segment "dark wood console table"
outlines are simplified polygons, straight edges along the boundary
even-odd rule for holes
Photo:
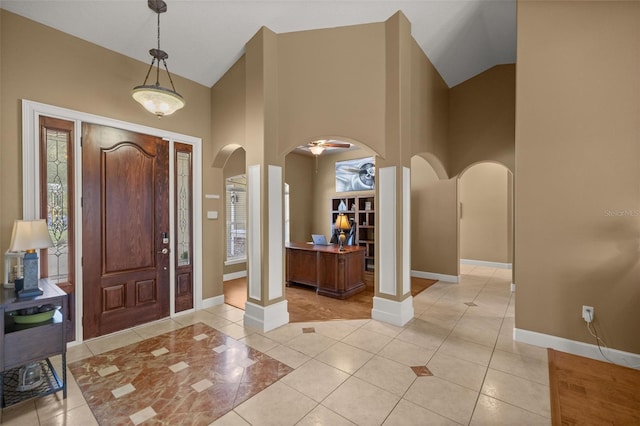
[[[365,289],[364,277],[365,255],[365,248],[360,246],[345,246],[343,252],[339,251],[338,245],[321,246],[308,243],[287,243],[286,248],[286,284],[297,283],[316,287],[317,294],[341,299],[345,299]]]
[[[27,399],[62,391],[63,398],[67,398],[66,369],[66,334],[65,320],[68,314],[67,294],[47,279],[40,279],[39,286],[44,295],[22,299],[17,298],[13,289],[0,289],[0,409]],[[14,321],[12,314],[21,309],[36,307],[47,304],[51,304],[59,307],[51,318],[42,322],[30,324],[19,324]],[[43,381],[39,386],[31,390],[21,391],[15,390],[19,380],[19,368],[24,365],[39,363],[42,369]],[[56,372],[49,358],[61,354],[62,362],[61,372]]]

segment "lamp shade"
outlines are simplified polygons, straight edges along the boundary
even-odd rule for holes
[[[317,145],[312,145],[314,146],[310,146],[309,149],[310,150],[312,154],[317,156],[319,155],[323,152],[325,148],[321,146]]]
[[[39,220],[16,220],[14,223],[9,250],[13,252],[33,250],[51,247],[54,245],[49,233],[46,221],[43,219]]]
[[[335,224],[335,228],[343,231],[348,230],[350,230],[350,226],[348,217],[347,216],[343,214],[339,214],[336,220]]]
[[[145,109],[159,117],[170,115],[185,106],[185,101],[183,97],[175,91],[156,85],[143,85],[135,87],[132,91],[132,97],[144,107]]]

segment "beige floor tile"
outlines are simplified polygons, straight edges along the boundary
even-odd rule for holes
[[[492,353],[491,348],[480,344],[452,337],[448,337],[446,340],[438,350],[439,352],[465,360],[477,363],[488,367]]]
[[[93,339],[85,342],[87,346],[92,352],[95,355],[110,351],[122,347],[145,340],[132,329],[123,332]]]
[[[488,367],[476,363],[447,355],[439,351],[432,357],[427,366],[432,373],[438,377],[476,391],[480,391]]]
[[[401,397],[416,379],[416,375],[410,367],[382,357],[375,356],[354,374],[355,376],[367,382],[384,389]]]
[[[496,349],[502,351],[515,353],[524,356],[542,361],[546,363],[548,362],[548,357],[547,348],[540,347],[520,342],[515,342],[512,337],[512,335],[506,334],[501,334],[498,339],[496,346]]]
[[[28,401],[26,402],[17,404],[9,407],[2,410],[2,424],[8,426],[39,426],[39,421],[34,401]]]
[[[342,342],[375,354],[382,349],[388,342],[392,340],[390,336],[376,332],[367,330],[363,327],[350,334],[342,340]]]
[[[450,330],[442,326],[429,323],[419,319],[414,319],[396,338],[396,339],[411,343],[428,349],[436,349],[443,343],[450,331]]]
[[[549,386],[549,368],[546,360],[541,360],[524,356],[511,352],[507,352],[499,350],[494,350],[490,365],[491,368],[511,374]]]
[[[250,423],[246,422],[243,418],[234,411],[231,411],[214,421],[208,426],[251,426]]]
[[[98,425],[98,423],[87,405],[83,405],[69,410],[55,417],[48,418],[40,421],[40,426],[65,426],[76,425],[89,426]]]
[[[343,417],[321,405],[319,405],[303,418],[296,426],[320,426],[324,425],[339,426],[355,426],[355,424]]]
[[[233,323],[222,326],[215,326],[214,328],[231,337],[237,340],[241,339],[256,332],[249,328]]]
[[[347,323],[342,321],[337,321],[333,322],[321,322],[309,324],[309,326],[315,328],[316,332],[336,340],[340,340],[344,338],[356,330],[358,327],[352,324]]]
[[[428,376],[418,378],[405,394],[404,399],[419,405],[457,422],[463,424],[467,424],[471,418],[472,413],[479,393],[470,389],[450,382],[435,376]]]
[[[378,355],[392,360],[408,366],[412,366],[425,365],[433,355],[437,349],[428,349],[411,343],[396,339],[394,339],[385,346],[378,354]]]
[[[506,403],[491,397],[484,395],[480,395],[474,411],[470,425],[474,426],[497,425],[541,426],[551,426],[551,421],[550,419]]]
[[[371,331],[393,337],[397,336],[401,332],[402,332],[404,328],[400,327],[387,323],[375,320],[371,320],[371,321],[364,325],[361,329]]]
[[[239,322],[243,321],[245,312],[244,310],[236,308],[235,308],[224,311],[214,314],[216,315],[223,318],[233,322]]]
[[[393,409],[399,400],[399,397],[382,389],[354,377],[351,377],[323,401],[322,405],[359,425],[380,425]]]
[[[388,417],[383,424],[383,426],[422,426],[426,425],[433,426],[459,426],[459,423],[455,422],[429,410],[403,399],[402,398],[392,412]]]
[[[143,325],[135,328],[134,331],[144,339],[146,339],[160,335],[183,327],[181,324],[171,319],[167,319],[159,321],[147,325]]]
[[[510,404],[535,413],[544,417],[550,417],[550,406],[549,387],[541,384],[499,371],[490,368],[485,379],[481,393]]]
[[[457,326],[469,326],[494,331],[497,333],[500,329],[503,321],[503,315],[498,315],[479,306],[470,308],[459,320]]]
[[[314,357],[325,350],[332,345],[336,343],[336,340],[330,338],[318,333],[304,333],[288,341],[286,345],[293,349],[303,353],[311,357]]]
[[[283,345],[279,345],[270,350],[265,353],[271,357],[293,368],[296,368],[303,364],[310,359],[307,355]]]
[[[89,348],[84,342],[80,344],[76,344],[72,346],[68,346],[66,355],[67,363],[78,361],[93,356],[93,354]]]
[[[318,404],[310,398],[279,381],[278,381],[253,397],[236,407],[234,411],[249,423],[254,426],[268,425],[279,426],[283,426],[294,425],[311,411]]]
[[[262,334],[267,337],[282,344],[287,342],[302,334],[301,328],[292,323],[290,323],[283,326]]]
[[[338,342],[316,356],[316,359],[350,374],[352,374],[365,364],[373,355],[372,353],[341,342]]]
[[[203,322],[214,319],[219,317],[210,312],[206,310],[198,310],[200,311],[191,312],[183,314],[178,314],[172,319],[176,322],[183,326],[191,325],[199,322]]]
[[[476,326],[470,323],[456,325],[449,336],[487,346],[489,349],[493,349],[496,343],[498,337],[499,329],[488,329]]]
[[[253,348],[262,352],[266,352],[274,348],[280,344],[258,333],[255,333],[242,338],[239,341]]]
[[[349,374],[316,360],[312,359],[306,363],[282,378],[281,381],[316,401],[320,402],[346,380],[349,378]]]

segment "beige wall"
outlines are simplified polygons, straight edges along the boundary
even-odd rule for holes
[[[509,204],[511,200],[509,193],[509,171],[502,165],[495,163],[479,163],[466,170],[459,179],[460,223],[460,258],[464,259],[503,263],[510,263],[512,247],[509,215],[511,211]]]
[[[449,96],[449,88],[416,42],[412,40],[411,59],[411,151],[413,155],[421,153],[429,153],[437,158],[440,163],[446,168],[449,162],[448,134]]]
[[[385,52],[385,28],[383,23],[371,24],[291,33],[278,35],[278,151],[285,154],[297,146],[307,143],[315,139],[337,137],[365,144],[379,152],[384,152],[385,80],[384,70]]]
[[[440,179],[429,163],[421,157],[414,156],[411,161],[411,271],[434,273],[455,276],[459,276],[458,257],[458,222],[457,178],[447,179]]]
[[[160,120],[147,112],[130,97],[130,90],[135,86],[141,84],[148,69],[147,65],[0,9],[1,23],[0,45],[2,56],[2,73],[0,77],[1,102],[0,145],[0,173],[3,201],[0,205],[0,249],[4,251],[8,247],[13,221],[22,217],[21,99],[25,99],[198,137],[203,138],[203,153],[205,158],[211,158],[210,133],[210,89],[174,75],[175,88],[187,99],[187,107],[171,116]],[[211,294],[212,277],[215,269],[221,267],[205,261],[203,271],[205,294]],[[210,241],[218,238],[210,226],[211,221],[205,221],[203,228],[205,253],[210,251]],[[209,189],[210,169],[205,166],[203,178],[205,194]]]
[[[457,175],[472,164],[481,161],[495,161],[503,164],[513,172],[515,163],[515,64],[496,66],[450,89],[449,94],[449,153],[450,157],[448,165],[449,176]]]
[[[314,206],[316,198],[314,182],[316,177],[315,168],[315,161],[313,157],[295,153],[291,153],[286,156],[285,163],[285,182],[289,184],[290,202],[290,241],[297,242],[310,240],[312,232],[312,226],[314,214]]]
[[[516,121],[515,238],[516,328],[595,344],[580,316],[582,304],[595,307],[595,327],[609,347],[640,354],[638,327],[640,323],[640,248],[640,166],[640,2],[562,2],[520,1],[518,5],[518,48]]]

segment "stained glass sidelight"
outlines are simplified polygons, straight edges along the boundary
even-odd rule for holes
[[[191,218],[190,208],[191,180],[191,165],[191,153],[187,152],[177,152],[176,159],[177,183],[177,190],[176,194],[177,204],[177,232],[178,266],[185,266],[191,264],[191,257],[190,232],[191,226],[190,222]]]
[[[54,246],[47,250],[48,260],[48,277],[55,282],[67,282],[69,278],[69,163],[69,149],[70,141],[69,132],[52,129],[46,129],[46,193],[47,223]]]

